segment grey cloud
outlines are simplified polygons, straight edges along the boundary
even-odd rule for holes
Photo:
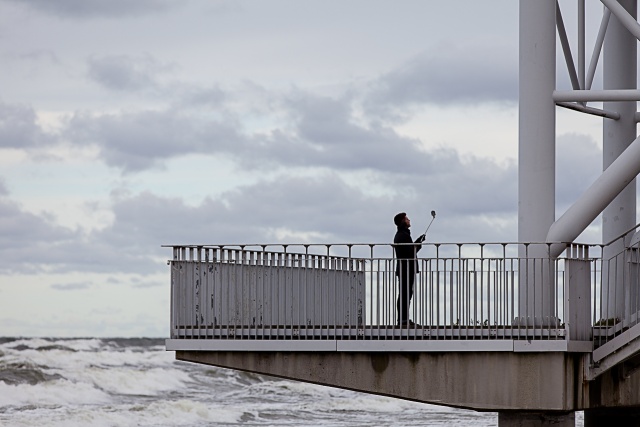
[[[0,103],[0,148],[6,148],[27,149],[37,147],[53,140],[53,137],[44,132],[37,123],[37,118],[34,110],[30,107]]]
[[[93,80],[109,89],[121,91],[136,91],[155,87],[157,83],[156,79],[159,74],[169,69],[171,67],[159,63],[151,57],[147,56],[136,58],[124,55],[112,55],[96,58],[90,58],[88,62],[88,75]]]
[[[348,182],[332,172],[313,177],[282,174],[271,180],[239,188],[216,198],[208,198],[200,206],[189,207],[181,199],[161,197],[146,192],[120,201],[114,205],[115,223],[94,236],[95,240],[106,243],[110,246],[130,249],[137,246],[140,251],[163,244],[242,244],[272,242],[278,243],[274,230],[288,230],[291,235],[317,235],[313,242],[297,239],[300,243],[347,242],[388,242],[389,228],[393,229],[392,217],[398,211],[424,212],[425,219],[429,209],[437,209],[445,219],[439,219],[443,228],[456,217],[457,227],[439,233],[444,239],[452,237],[457,229],[470,231],[466,238],[489,238],[500,228],[500,237],[515,231],[504,225],[508,217],[516,217],[515,186],[512,167],[497,173],[491,182],[478,182],[477,176],[490,172],[492,163],[486,160],[483,173],[468,173],[458,181],[445,185],[429,184],[429,179],[417,180],[404,186],[399,186],[393,194],[373,196],[365,193],[366,182]],[[416,226],[427,221],[416,219]],[[438,182],[447,182],[447,177],[441,177]],[[492,222],[501,224],[490,229]],[[479,161],[473,166],[477,167],[483,163]],[[291,243],[291,238],[285,238],[285,242]],[[503,190],[496,194],[496,188]],[[461,205],[464,212],[458,212]]]
[[[21,53],[6,54],[2,56],[8,57],[12,59],[18,59],[28,61],[41,62],[47,62],[53,64],[59,64],[60,62],[59,58],[53,51],[44,49],[37,49]]]
[[[123,285],[141,289],[145,288],[149,288],[162,286],[166,285],[164,281],[156,282],[147,280],[145,275],[140,276],[130,276],[125,279],[119,279],[112,277],[107,278],[106,282],[111,285],[116,285],[121,286]]]
[[[443,44],[432,48],[392,71],[382,76],[372,84],[372,90],[365,100],[368,110],[386,113],[390,107],[403,107],[427,103],[445,105],[465,103],[501,102],[516,103],[518,94],[517,45],[501,45],[497,43],[487,43],[480,45],[467,45]]]
[[[216,109],[224,105],[224,102],[228,99],[226,94],[221,88],[216,87],[205,89],[197,89],[187,90],[182,97],[177,108],[191,108],[189,109],[207,107]]]
[[[356,123],[351,103],[348,99],[335,99],[298,93],[287,101],[287,108],[291,113],[293,124],[293,135],[276,135],[269,145],[265,145],[264,157],[278,159],[283,162],[297,165],[320,166],[342,169],[373,169],[380,171],[407,173],[418,170],[423,163],[430,160],[419,150],[419,140],[399,136],[395,131],[376,122],[370,123],[367,127]]]
[[[379,208],[387,204],[393,205],[393,197],[366,195],[360,187],[365,183],[349,183],[331,172],[317,177],[280,176],[276,181],[263,182],[228,195],[226,199],[232,209],[232,215],[239,218],[252,229],[252,234],[273,241],[273,235],[264,230],[280,228],[286,229],[299,233],[313,233],[324,236],[323,241],[338,242],[367,240],[376,234],[377,224],[385,221],[384,216]]]
[[[209,197],[199,206],[188,206],[181,199],[161,197],[147,192],[118,202],[114,207],[115,220],[113,225],[93,235],[90,239],[116,249],[119,254],[118,268],[143,274],[153,267],[157,273],[164,265],[136,264],[141,258],[134,258],[135,254],[156,259],[167,259],[171,257],[170,248],[160,248],[162,244],[190,245],[225,244],[353,242],[367,242],[383,238],[386,233],[380,234],[382,224],[388,225],[392,209],[385,213],[379,208],[388,204],[388,199],[366,196],[357,188],[332,175],[327,175],[317,178],[308,178],[292,176],[281,176],[274,180],[242,188],[215,199]],[[305,234],[321,236],[310,242],[303,238]],[[289,234],[283,237],[275,234],[275,230],[286,230]]]
[[[47,264],[55,259],[60,246],[67,245],[79,238],[79,233],[54,224],[44,215],[36,215],[23,210],[20,206],[5,198],[0,198],[0,256],[3,260],[0,270],[5,273],[10,273],[27,269],[36,269],[38,264]]]
[[[297,91],[283,98],[282,105],[288,117],[289,125],[276,130],[267,136],[255,135],[242,146],[235,145],[229,154],[234,155],[240,163],[253,167],[296,166],[322,167],[337,170],[367,170],[414,175],[429,171],[439,170],[440,166],[439,159],[424,152],[419,140],[401,136],[394,130],[374,120],[369,122],[356,119],[353,105],[354,101],[348,98],[337,98],[323,97]]]
[[[171,253],[164,245],[287,243],[378,243],[390,241],[394,231],[392,216],[400,210],[409,212],[413,217],[416,234],[427,224],[429,209],[438,210],[438,222],[430,232],[430,239],[441,241],[515,240],[515,181],[512,167],[500,167],[485,159],[466,160],[466,167],[458,157],[448,154],[449,170],[404,180],[387,173],[373,174],[370,181],[351,182],[331,172],[310,176],[282,173],[269,180],[242,187],[215,197],[208,197],[198,206],[189,206],[182,198],[158,196],[147,191],[133,196],[119,194],[113,200],[113,223],[101,229],[88,232],[71,230],[51,224],[46,217],[29,214],[8,200],[0,199],[0,256],[5,260],[1,270],[6,273],[25,272],[82,272],[146,274],[162,272]],[[373,196],[365,191],[369,184],[378,185],[377,179],[395,190]],[[146,281],[131,283],[136,286],[153,286]],[[58,288],[62,290],[72,285],[62,283]]]
[[[446,151],[439,159],[442,169],[433,174],[417,177],[391,177],[399,188],[414,188],[418,195],[443,211],[460,218],[483,217],[490,222],[492,218],[499,219],[498,224],[509,223],[517,224],[518,173],[516,161],[498,165],[490,159],[473,157],[461,158],[454,150]],[[556,197],[559,213],[564,212],[601,173],[601,150],[593,139],[585,135],[575,134],[565,134],[557,137],[557,148]],[[471,236],[476,234],[469,230]],[[517,238],[512,234],[511,239]]]
[[[283,229],[295,233],[321,235],[324,242],[372,241],[382,225],[387,223],[393,209],[379,209],[392,204],[389,198],[367,196],[361,190],[331,173],[313,178],[285,175],[279,176],[275,179],[240,188],[216,198],[207,198],[199,206],[188,206],[182,199],[157,196],[148,192],[116,201],[113,207],[114,221],[112,225],[91,234],[89,241],[100,247],[118,254],[118,259],[105,257],[103,262],[107,265],[112,263],[122,270],[141,273],[164,268],[157,260],[171,258],[170,249],[159,247],[166,244],[243,244],[273,242],[280,241],[273,231]]]
[[[175,6],[177,4],[168,0],[138,0],[134,1],[126,0],[111,0],[107,1],[99,0],[57,0],[53,1],[47,0],[4,0],[25,5],[45,13],[49,13],[60,17],[75,18],[94,18],[98,17],[115,18],[138,16],[163,11]]]
[[[408,173],[414,173],[426,164],[429,169],[437,169],[439,165],[421,151],[418,140],[400,136],[392,129],[375,122],[366,127],[355,122],[349,100],[325,98],[299,93],[283,101],[291,126],[278,129],[268,134],[248,134],[241,119],[228,113],[220,113],[218,109],[206,108],[197,112],[179,107],[162,111],[150,111],[104,115],[97,117],[84,113],[78,113],[71,119],[65,135],[76,144],[97,144],[101,150],[101,156],[109,166],[120,168],[126,172],[134,172],[161,165],[163,160],[194,153],[214,155],[218,153],[228,154],[244,167],[263,168],[298,166],[312,166],[342,169],[367,169]],[[214,91],[205,95],[212,100],[224,97],[224,92]]]
[[[148,288],[161,287],[166,285],[166,283],[161,281],[162,282],[139,282],[132,284],[133,289],[134,288],[143,289]]]
[[[232,146],[243,139],[231,124],[215,121],[203,123],[173,111],[147,111],[139,113],[100,116],[96,118],[84,113],[76,114],[70,122],[66,137],[78,144],[96,144],[100,147],[102,159],[110,166],[119,168],[126,172],[135,172],[160,165],[163,160],[193,153],[213,154],[221,149],[230,151]]]
[[[239,167],[266,170],[290,167],[316,167],[342,171],[365,170],[411,177],[432,175],[455,168],[460,170],[460,159],[455,151],[442,149],[426,151],[419,140],[402,136],[393,129],[375,120],[368,122],[356,119],[352,99],[321,97],[297,91],[282,100],[282,115],[287,117],[287,124],[267,134],[249,134],[239,112],[237,117],[229,113],[222,113],[212,105],[197,111],[176,107],[162,111],[145,111],[131,114],[123,113],[95,117],[84,113],[78,113],[71,119],[66,134],[67,138],[77,144],[95,144],[99,146],[103,160],[109,165],[129,173],[160,166],[167,159],[195,153],[210,155],[224,154],[235,160]],[[214,90],[208,97],[225,97],[224,93]]]
[[[462,158],[454,149],[440,148],[427,150],[421,147],[420,141],[398,135],[395,131],[374,121],[368,128],[354,123],[353,114],[347,101],[307,96],[290,106],[290,111],[295,111],[295,140],[278,141],[263,153],[266,159],[276,155],[280,161],[300,165],[323,166],[336,170],[370,170],[385,177],[386,184],[399,189],[415,189],[420,193],[436,192],[443,205],[453,206],[462,212],[471,214],[479,209],[492,212],[513,210],[517,191],[517,171],[515,163],[497,165],[493,160],[476,157]]]
[[[70,240],[76,238],[77,234],[63,227],[58,226],[54,224],[45,216],[39,216],[23,210],[16,204],[8,200],[0,200],[0,246],[7,248],[12,248],[16,250],[27,247],[35,243],[44,247],[48,246],[47,243],[63,240]]]
[[[196,208],[191,208],[185,204],[183,199],[157,196],[147,191],[133,197],[123,198],[115,202],[113,207],[114,223],[110,226],[94,235],[96,239],[115,247],[121,247],[143,249],[168,243],[183,242],[185,238],[191,241],[204,242],[203,237],[209,235],[216,225],[222,225],[222,221],[216,221],[214,216],[223,214],[225,210],[224,205],[219,202],[213,203],[209,202]]]
[[[53,284],[52,283],[51,288],[58,290],[67,291],[73,291],[78,290],[87,289],[91,287],[91,283],[80,282],[76,282],[74,283],[59,283]]]
[[[501,166],[490,159],[482,158],[460,158],[456,152],[450,152],[448,157],[441,160],[442,171],[421,179],[415,186],[423,194],[434,194],[430,199],[435,203],[459,215],[467,215],[471,216],[481,214],[489,215],[504,214],[510,212],[515,214],[517,206],[517,165],[512,162]]]
[[[119,248],[107,244],[81,230],[74,230],[55,224],[48,214],[32,214],[4,195],[6,197],[0,197],[0,258],[4,259],[0,267],[0,272],[4,274],[27,273],[31,274],[44,272],[51,273],[72,271],[110,272],[119,271],[118,266],[124,263],[126,270],[139,268],[150,272],[158,262],[148,255],[147,251],[134,252],[127,256],[122,256]]]
[[[439,167],[435,170],[426,169],[415,175],[385,175],[386,185],[397,190],[393,201],[395,209],[409,214],[415,227],[420,228],[431,219],[429,212],[434,209],[438,212],[437,219],[430,231],[430,241],[450,242],[455,241],[470,242],[477,241],[515,241],[517,237],[517,170],[515,162],[500,164],[489,158],[466,157],[462,158],[455,150],[441,149],[429,153]],[[422,233],[423,229],[414,231]]]

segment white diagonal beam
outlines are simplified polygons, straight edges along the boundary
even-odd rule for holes
[[[601,0],[601,1],[621,23],[628,31],[640,41],[640,25],[634,17],[616,0]]]
[[[596,69],[606,33],[607,27],[610,19],[611,13],[609,9],[605,8],[597,37],[594,48],[588,72],[586,79],[586,84],[585,89],[591,89],[592,84],[595,74]]]
[[[615,198],[640,172],[640,137],[631,143],[627,149],[609,166],[579,198],[550,228],[546,239],[547,243],[562,243],[564,244],[553,245],[551,251],[551,257],[558,257],[566,247],[565,243],[573,242],[591,223]]]
[[[573,89],[577,90],[582,89],[576,70],[574,61],[562,16],[559,3],[556,3],[556,24],[562,48]]]

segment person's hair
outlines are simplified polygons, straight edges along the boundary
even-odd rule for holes
[[[399,226],[403,221],[406,216],[406,214],[405,212],[401,212],[394,216],[394,222],[396,226]]]

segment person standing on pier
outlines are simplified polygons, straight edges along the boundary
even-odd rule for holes
[[[394,216],[394,222],[397,227],[397,231],[394,238],[394,248],[397,260],[395,274],[398,276],[400,285],[397,302],[398,324],[401,326],[409,326],[414,327],[417,325],[409,319],[409,308],[413,293],[416,273],[419,271],[418,264],[416,257],[422,247],[421,243],[425,240],[425,234],[418,237],[415,242],[412,239],[410,231],[411,223],[409,218],[403,211]]]

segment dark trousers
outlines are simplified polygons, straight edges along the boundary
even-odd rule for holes
[[[398,321],[399,324],[407,323],[409,320],[409,307],[413,295],[415,278],[415,273],[404,268],[398,271],[399,283],[400,283],[397,303]]]

